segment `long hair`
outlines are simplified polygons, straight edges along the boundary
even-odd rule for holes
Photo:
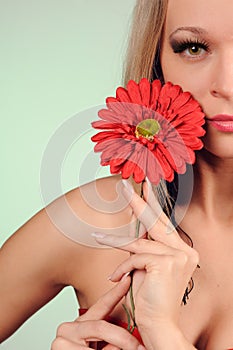
[[[133,15],[133,20],[132,24],[124,70],[124,80],[125,84],[131,79],[132,79],[138,82],[142,77],[152,80],[156,78],[162,79],[159,56],[159,51],[160,41],[165,20],[167,9],[168,0],[137,0]]]
[[[160,41],[166,16],[168,0],[137,0],[133,13],[133,19],[124,69],[124,81],[125,86],[129,80],[132,79],[138,82],[143,78],[146,78],[151,81],[156,78],[162,80],[163,80],[159,57],[160,45]],[[175,198],[173,193],[172,197],[165,182],[161,181],[159,186],[156,187],[157,194],[159,201],[167,215],[170,216]]]
[[[143,78],[146,78],[151,81],[155,79],[160,79],[163,84],[163,76],[160,61],[160,44],[168,6],[168,0],[137,0],[133,14],[133,19],[124,69],[124,84],[126,85],[129,80],[132,79],[138,82]],[[182,239],[192,246],[192,240],[175,222],[173,210],[177,198],[178,188],[178,176],[175,174],[174,182],[168,183],[160,180],[160,184],[154,188],[158,199],[163,209],[166,214],[177,228]]]

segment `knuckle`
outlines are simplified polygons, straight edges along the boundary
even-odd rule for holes
[[[175,269],[177,264],[175,260],[174,256],[168,255],[164,255],[166,256],[163,256],[161,260],[159,266],[160,264],[160,270],[162,271],[166,271],[170,273],[171,272]]]
[[[65,334],[67,330],[70,326],[70,323],[69,322],[65,322],[61,324],[60,324],[57,329],[56,335],[58,336],[56,337],[60,337]]]
[[[128,332],[125,332],[124,340],[125,348],[130,350],[137,349],[138,345],[138,343],[137,339]]]
[[[194,249],[190,247],[190,249],[185,251],[180,251],[179,254],[180,259],[183,264],[190,267],[190,268],[195,269],[199,261],[199,256],[198,252]]]
[[[191,256],[190,255],[191,262],[194,266],[195,268],[199,262],[199,253],[194,249],[192,249]]]
[[[138,239],[135,243],[136,247],[140,250],[140,249],[145,247],[146,241],[147,240],[142,239]]]
[[[180,250],[177,254],[179,263],[185,266],[188,262],[189,261],[189,257],[187,253],[187,252]]]
[[[104,320],[100,320],[97,322],[95,322],[95,329],[97,333],[97,335],[99,335],[103,334],[104,330],[105,332],[107,322]]]
[[[51,345],[51,350],[59,350],[63,348],[61,347],[65,348],[63,347],[67,345],[67,341],[64,338],[60,337],[56,337],[53,341]]]

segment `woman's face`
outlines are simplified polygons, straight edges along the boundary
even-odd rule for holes
[[[233,16],[233,0],[169,0],[166,20],[164,30],[161,48],[161,65],[165,81],[170,81],[175,84],[179,84],[185,91],[190,91],[194,97],[199,101],[206,115],[207,122],[206,125],[207,132],[204,138],[205,148],[217,156],[224,158],[233,158]]]

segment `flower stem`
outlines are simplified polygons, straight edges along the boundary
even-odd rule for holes
[[[131,274],[131,282],[129,290],[130,302],[131,307],[131,311],[129,311],[129,310],[125,304],[123,304],[123,307],[127,315],[127,320],[128,326],[127,328],[130,333],[133,333],[134,329],[137,327],[135,319],[135,306],[133,294],[133,275],[134,271],[131,271],[130,276]],[[136,224],[136,228],[135,237],[139,239],[140,222],[139,218],[138,220],[137,218]],[[143,180],[142,184],[141,182],[140,193],[140,197],[143,198],[143,184],[145,180]],[[131,320],[133,321],[133,325],[131,327]]]
[[[131,317],[130,312],[125,304],[122,305],[126,313],[127,317],[127,322],[128,326],[127,329],[130,333],[131,326],[130,325],[131,321],[130,323],[131,319]]]

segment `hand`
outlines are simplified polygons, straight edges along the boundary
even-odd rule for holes
[[[141,346],[137,339],[126,330],[117,326],[104,321],[104,318],[111,313],[114,308],[127,292],[130,285],[130,277],[123,277],[121,281],[117,285],[98,300],[85,314],[81,316],[75,321],[61,324],[58,328],[56,338],[52,344],[51,350],[79,350],[90,349],[93,342],[106,341],[109,345],[105,346],[105,349],[118,350],[118,349],[133,350],[141,349],[145,349]]]
[[[133,287],[135,307],[135,318],[142,337],[143,337],[141,330],[152,327],[154,333],[161,328],[155,326],[166,325],[177,327],[179,318],[182,299],[186,288],[191,277],[198,263],[198,253],[183,241],[162,210],[148,183],[144,184],[144,200],[129,188],[129,182],[123,193],[128,200],[135,215],[145,227],[152,240],[148,240],[140,238],[136,240],[132,241],[132,237],[117,237],[108,235],[96,239],[99,243],[115,247],[122,250],[134,253],[115,270],[111,277],[111,281],[118,281],[127,272],[135,270],[133,281]]]

